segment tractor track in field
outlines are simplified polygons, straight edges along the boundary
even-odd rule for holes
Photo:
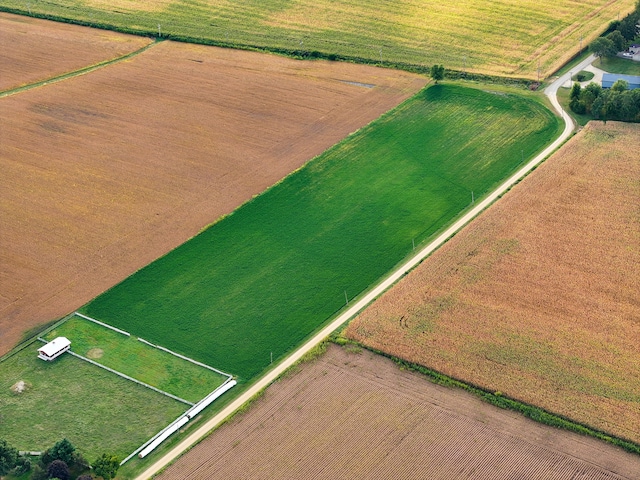
[[[558,138],[475,206],[420,251],[397,268],[378,284],[357,300],[345,311],[265,375],[228,406],[184,439],[150,466],[142,473],[136,477],[136,480],[148,479],[155,475],[221,423],[255,395],[265,388],[346,322],[352,318],[398,281],[494,202],[562,145],[573,134],[575,126],[569,114],[563,110],[557,99],[557,91],[570,77],[570,72],[559,77],[545,89],[545,94],[566,125]],[[572,69],[578,71],[593,61],[591,56]]]
[[[134,51],[124,55],[92,65],[46,79],[2,91],[0,91],[0,98],[11,96],[26,91],[36,88],[59,82],[79,76],[84,75],[105,67],[127,60],[140,54],[163,41],[163,39],[156,39],[156,40]]]

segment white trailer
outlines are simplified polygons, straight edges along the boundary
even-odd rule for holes
[[[42,347],[38,349],[38,358],[47,361],[51,361],[64,353],[70,349],[71,343],[66,337],[58,337],[53,340]]]

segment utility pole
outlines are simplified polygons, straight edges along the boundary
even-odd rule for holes
[[[349,302],[346,290],[344,291],[346,304],[348,307],[349,303]]]
[[[158,37],[161,37],[161,26],[159,22],[158,27]]]

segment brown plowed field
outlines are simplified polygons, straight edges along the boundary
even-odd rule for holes
[[[591,122],[559,151],[497,203],[367,309],[349,325],[346,335],[374,348],[541,407],[621,437],[640,443],[640,125]]]
[[[309,479],[313,478],[448,479],[472,478],[481,479],[517,478],[528,479],[633,479],[640,468],[640,458],[598,441],[537,424],[514,413],[491,406],[462,391],[434,385],[416,373],[401,370],[390,360],[367,351],[351,353],[331,344],[328,352],[296,373],[272,385],[250,410],[220,428],[169,467],[159,478],[163,480],[236,479]]]
[[[270,55],[167,42],[162,42],[132,59],[45,87],[36,88],[1,100],[0,192],[0,355],[17,342],[24,330],[71,311],[197,233],[204,226],[227,214],[318,154],[419,90],[427,81],[422,77],[402,72],[343,63],[303,62]]]
[[[151,42],[151,39],[68,24],[54,22],[0,12],[0,64],[2,71],[0,78],[0,91],[6,90],[50,78],[104,61],[119,57],[143,47]]]

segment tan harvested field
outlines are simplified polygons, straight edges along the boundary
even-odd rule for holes
[[[507,395],[636,442],[640,442],[640,248],[640,124],[590,123],[545,163],[349,324],[346,335],[364,344],[455,377]]]
[[[143,47],[151,42],[150,38],[140,37],[68,24],[54,22],[0,12],[0,63],[2,70],[0,77],[0,92],[5,90],[40,81],[125,55]]]
[[[505,478],[548,479],[634,479],[640,468],[640,457],[591,439],[537,424],[514,413],[493,407],[462,391],[432,384],[419,374],[401,370],[390,360],[367,351],[352,353],[331,344],[327,353],[267,389],[263,397],[256,401],[249,410],[221,427],[178,460],[157,478],[162,480],[241,479],[309,479],[313,478],[448,479],[468,478],[487,479]]]
[[[231,211],[332,145],[419,90],[427,80],[409,73],[343,63],[304,62],[268,55],[169,42],[162,42],[133,58],[84,75],[1,99],[0,169],[3,173],[0,195],[0,354],[9,350],[26,329],[73,311],[107,288],[198,233],[200,229]]]

